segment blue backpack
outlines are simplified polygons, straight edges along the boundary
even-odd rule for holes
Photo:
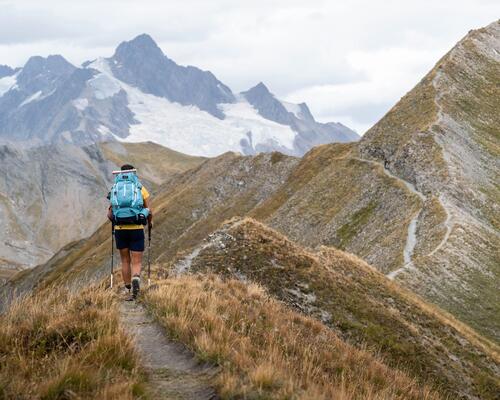
[[[138,179],[135,171],[124,171],[119,173],[115,177],[115,181],[110,193],[110,199],[114,222],[119,225],[141,224],[146,225],[149,212],[148,208],[144,208],[144,201],[141,190],[142,186]]]

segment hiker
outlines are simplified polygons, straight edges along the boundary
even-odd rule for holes
[[[152,213],[149,203],[150,194],[144,186],[138,180],[135,168],[131,165],[125,163],[119,171],[112,172],[115,176],[115,182],[111,191],[108,195],[111,204],[108,209],[108,219],[113,223],[116,247],[119,251],[121,260],[122,277],[125,285],[125,291],[129,296],[126,300],[133,300],[137,298],[140,288],[140,279],[142,260],[145,244],[144,225],[148,224],[149,231],[152,226]]]

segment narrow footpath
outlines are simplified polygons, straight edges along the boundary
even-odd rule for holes
[[[402,266],[386,275],[391,280],[395,279],[400,273],[413,267],[413,253],[417,240],[416,233],[418,220],[423,209],[423,206],[413,217],[409,224],[405,248],[403,249],[404,262]],[[426,202],[427,198],[422,192],[418,191],[414,185],[393,174],[380,163],[381,162],[355,157],[350,158],[373,165],[377,168],[381,168],[385,175],[400,182],[405,185],[410,192],[419,197],[423,204]],[[451,213],[446,206],[442,194],[438,199],[438,200],[445,211],[447,216],[444,222],[446,229],[446,231],[440,243],[430,253],[425,256],[429,257],[432,256],[444,246],[447,242],[451,233],[453,226]]]
[[[215,368],[205,365],[200,365],[194,355],[179,343],[169,340],[163,328],[157,324],[140,303],[124,301],[120,307],[120,321],[125,332],[132,336],[149,378],[147,385],[149,398],[164,400],[176,399],[195,400],[215,400],[219,398],[210,383],[216,373]]]

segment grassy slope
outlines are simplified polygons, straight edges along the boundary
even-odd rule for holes
[[[142,382],[144,378],[140,373],[137,356],[129,338],[118,328],[116,301],[111,292],[94,287],[74,295],[63,289],[53,289],[25,299],[13,305],[0,319],[0,399],[67,399],[72,398],[128,399],[137,398],[143,394]]]
[[[500,102],[500,64],[498,54],[500,47],[500,20],[487,27],[472,31],[438,62],[428,75],[364,136],[360,144],[361,151],[365,156],[390,160],[391,170],[413,182],[424,192],[445,196],[454,214],[452,233],[446,246],[432,257],[425,257],[431,248],[429,236],[445,238],[445,232],[422,231],[419,227],[437,225],[444,218],[426,205],[423,213],[431,223],[425,224],[420,220],[417,235],[421,238],[415,253],[420,257],[415,263],[417,270],[398,276],[408,287],[444,308],[497,342],[500,340],[500,299],[497,285],[500,278],[498,249],[500,245],[499,227],[500,177],[498,160],[500,156],[500,114],[497,107]]]
[[[102,154],[92,152],[96,158],[96,163],[102,161],[99,157],[103,157],[117,167],[126,163],[132,163],[139,171],[141,178],[151,191],[156,192],[161,184],[175,176],[198,166],[206,160],[204,157],[195,157],[182,154],[156,144],[150,142],[144,143],[121,143],[112,142],[99,144]],[[1,267],[4,260],[0,259],[0,276],[8,275],[10,278],[14,275],[11,270],[4,271]],[[21,281],[23,277],[31,273],[25,270],[22,274],[13,278],[17,281]],[[102,220],[105,220],[105,209],[103,209],[102,216]],[[47,229],[54,230],[54,225],[48,225]],[[70,248],[74,248],[75,242],[67,245]],[[101,198],[104,198],[106,194],[103,190]],[[94,241],[90,240],[90,244],[94,245]],[[97,166],[91,166],[94,171]],[[104,191],[105,183],[102,187]],[[12,264],[11,260],[8,264]]]
[[[99,145],[103,152],[105,158],[118,166],[128,163],[137,167],[142,176],[157,185],[159,185],[166,181],[168,177],[174,174],[183,172],[196,167],[206,160],[206,158],[186,155],[151,142],[139,143],[125,143],[107,142]]]
[[[439,181],[446,177],[445,163],[440,146],[431,134],[425,134],[434,124],[438,116],[438,110],[435,100],[437,94],[432,82],[439,67],[436,66],[409,92],[394,106],[390,109],[388,113],[370,129],[366,133],[360,142],[361,152],[364,156],[372,157],[381,161],[385,159],[392,163],[391,168],[400,176],[409,182],[416,183],[415,175],[411,171],[415,169],[431,174],[434,180]],[[409,168],[407,164],[412,164]]]
[[[420,208],[420,199],[408,191],[404,185],[383,173],[382,168],[356,159],[356,144],[334,144],[318,146],[305,155],[298,166],[292,172],[287,180],[275,193],[253,210],[249,215],[281,231],[294,240],[309,246],[315,246],[319,244],[330,245],[355,253],[386,273],[403,264],[403,249],[405,245],[408,226],[413,214]]]
[[[158,281],[158,289],[146,292],[146,303],[172,336],[192,347],[201,359],[218,363],[221,371],[217,378],[218,388],[222,398],[271,399],[329,399],[333,397],[341,399],[440,399],[439,395],[428,386],[419,384],[398,370],[389,368],[376,356],[347,344],[321,323],[292,311],[267,295],[261,288],[235,281],[223,282],[216,277],[184,278]],[[115,293],[94,286],[72,295],[68,290],[49,287],[15,305],[0,318],[0,398],[39,398],[43,399],[86,398],[124,399],[147,398],[148,389],[135,352],[129,338],[118,327]]]
[[[381,265],[383,269],[389,270],[402,263],[402,251],[408,223],[418,204],[418,199],[401,184],[370,165],[344,157],[352,150],[348,145],[329,145],[315,148],[302,161],[289,157],[274,155],[260,155],[254,158],[227,154],[206,162],[193,170],[167,180],[154,197],[155,225],[153,240],[154,259],[160,262],[168,262],[177,252],[194,246],[228,218],[249,214],[261,219],[307,245],[324,244],[338,246],[349,251],[356,249],[366,258]],[[86,272],[92,275],[94,269],[103,269],[110,251],[109,229],[103,227],[86,242],[80,244],[70,252],[70,258],[46,264],[55,270],[46,277],[49,282],[55,279],[68,279],[60,273],[71,269],[71,274],[76,275]],[[350,210],[360,218],[351,221],[349,217]]]
[[[4,209],[5,218],[0,224],[8,233],[9,241],[19,244],[31,239],[41,247],[33,246],[17,252],[7,244],[4,254],[0,258],[0,280],[6,275],[12,276],[12,270],[26,268],[28,263],[45,261],[54,251],[74,240],[88,236],[94,232],[105,219],[106,195],[111,185],[109,171],[117,168],[126,162],[134,164],[138,168],[141,179],[148,189],[153,192],[168,178],[200,165],[206,158],[187,156],[153,143],[137,143],[131,144],[115,142],[111,143],[101,143],[79,149],[72,146],[48,146],[37,149],[6,153],[6,166],[4,183],[6,192],[0,194],[0,209]],[[47,177],[53,177],[42,185],[44,193],[40,193],[40,178],[35,178],[42,168]],[[31,166],[36,173],[26,175],[25,169]],[[35,193],[29,199],[24,194],[29,192]]]
[[[227,153],[202,165],[194,170],[168,182],[163,186],[160,195],[154,200],[156,227],[154,240],[159,251],[156,255],[157,261],[168,261],[176,252],[193,246],[218,227],[224,220],[235,216],[244,215],[274,192],[285,179],[298,160],[294,158],[275,153],[271,154],[261,154],[255,157],[245,157],[231,153]]]
[[[270,294],[307,313],[323,320],[345,339],[354,344],[365,345],[374,352],[380,352],[388,364],[394,367],[401,366],[423,382],[432,382],[445,394],[451,394],[454,398],[462,396],[477,396],[484,399],[494,399],[500,388],[498,373],[499,352],[497,347],[481,337],[469,328],[391,282],[365,263],[353,256],[325,246],[314,253],[295,244],[276,232],[252,220],[247,220],[231,223],[210,238],[211,245],[204,249],[193,259],[191,268],[195,271],[214,271],[223,275],[243,277],[266,287]]]
[[[220,364],[221,370],[216,382],[223,399],[362,399],[438,399],[438,395],[425,386],[421,387],[403,373],[389,368],[377,358],[362,350],[358,350],[347,344],[321,323],[292,311],[266,294],[260,287],[234,280],[222,281],[216,277],[204,276],[161,280],[157,290],[148,292],[145,299],[153,313],[167,329],[171,335],[192,348],[200,358]]]

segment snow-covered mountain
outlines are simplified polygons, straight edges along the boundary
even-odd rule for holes
[[[166,56],[149,35],[143,34],[130,41],[121,43],[112,57],[85,62],[81,67],[73,66],[60,55],[30,58],[23,68],[14,69],[7,66],[0,66],[0,143],[21,142],[30,146],[41,144],[66,143],[81,145],[107,140],[115,140],[132,142],[153,141],[186,154],[212,156],[231,151],[253,154],[258,152],[278,150],[287,154],[302,155],[313,146],[324,143],[353,141],[360,138],[356,133],[339,123],[320,123],[315,121],[306,104],[292,104],[277,99],[262,82],[241,94],[235,94],[211,73],[192,66],[180,66]]]

